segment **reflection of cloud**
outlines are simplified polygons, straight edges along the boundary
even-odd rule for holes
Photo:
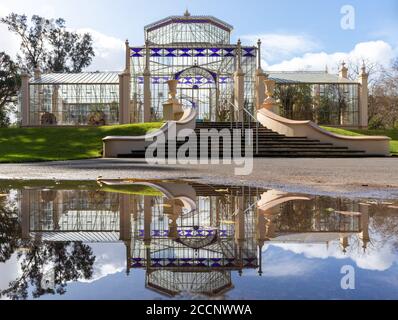
[[[272,244],[275,246],[294,253],[303,255],[309,259],[326,259],[330,258],[341,259],[345,259],[349,258],[355,262],[358,268],[366,270],[384,271],[389,269],[397,261],[397,257],[394,253],[393,244],[388,242],[379,248],[369,247],[364,254],[361,248],[349,248],[346,254],[343,253],[338,241],[330,242],[328,247],[324,244],[280,244]],[[373,235],[373,240],[377,242],[376,235]]]
[[[124,243],[115,243],[111,244],[90,244],[91,249],[92,248],[94,256],[96,257],[95,262],[93,267],[94,269],[92,278],[88,280],[79,280],[82,282],[86,282],[91,283],[108,276],[114,274],[119,273],[125,270],[126,264],[126,249]]]
[[[12,257],[5,263],[0,263],[0,291],[4,290],[9,288],[9,283],[15,280],[21,275],[21,271],[19,262],[17,258],[17,254],[16,253],[12,255]]]
[[[314,269],[313,265],[307,261],[302,260],[300,261],[296,261],[290,257],[280,257],[282,258],[272,260],[272,264],[271,261],[267,261],[263,262],[263,277],[277,277],[298,276],[302,276]]]
[[[262,269],[263,273],[263,277],[274,277],[303,276],[314,270],[316,267],[312,262],[308,260],[298,259],[293,255],[289,255],[280,250],[272,250],[273,245],[266,244],[263,248]],[[245,272],[245,275],[253,276],[257,276],[258,270],[250,270]]]

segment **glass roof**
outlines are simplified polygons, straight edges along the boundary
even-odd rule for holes
[[[230,44],[230,34],[234,28],[227,23],[219,19],[212,16],[198,15],[192,16],[187,10],[183,16],[171,16],[150,24],[145,27],[145,37],[150,43],[157,44],[188,43],[202,43],[225,44]]]
[[[38,79],[31,79],[30,83],[33,84],[119,84],[119,72],[83,72],[81,73],[54,73],[44,74]]]
[[[342,84],[358,84],[358,82],[347,79],[341,78],[337,75],[331,74],[324,71],[296,71],[290,72],[284,71],[286,72],[270,71],[266,71],[270,78],[274,80],[278,83],[304,83],[327,84],[339,83]]]

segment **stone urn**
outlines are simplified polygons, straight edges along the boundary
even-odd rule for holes
[[[275,81],[271,79],[266,79],[264,80],[265,90],[266,96],[267,96],[262,105],[262,108],[264,108],[275,113],[277,113],[277,107],[275,99],[273,97],[275,90]]]
[[[56,116],[54,114],[47,112],[45,112],[41,117],[41,125],[45,125],[43,126],[50,125],[56,125],[57,123]]]
[[[102,126],[106,124],[106,116],[104,112],[100,111],[97,111],[90,113],[88,117],[88,124],[92,126]]]
[[[52,202],[56,199],[57,195],[57,191],[55,190],[45,190],[41,191],[41,198],[43,202],[48,203]]]
[[[178,80],[170,80],[166,83],[168,83],[169,91],[169,97],[168,102],[178,102],[178,100],[176,98],[177,90]]]
[[[168,99],[163,105],[163,116],[164,120],[170,121],[171,120],[177,121],[182,118],[183,112],[182,105],[178,100],[176,97],[177,91],[178,80],[169,80],[167,82],[169,89],[169,95]]]
[[[265,86],[265,90],[267,97],[271,97],[272,98],[274,94],[275,90],[275,81],[270,79],[265,79],[264,82]]]

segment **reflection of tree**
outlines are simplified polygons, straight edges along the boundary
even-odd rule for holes
[[[28,298],[28,286],[33,287],[32,294],[33,298],[37,298],[45,294],[65,294],[67,282],[76,281],[80,279],[90,279],[93,272],[93,264],[95,260],[90,247],[80,242],[44,243],[37,241],[32,241],[24,251],[18,254],[21,268],[21,275],[17,280],[13,281],[9,284],[9,288],[0,293],[0,296],[4,296],[15,300]],[[42,281],[47,268],[51,268],[53,272],[54,278],[53,287],[48,289],[42,288]]]
[[[371,233],[373,234],[377,233],[377,245],[375,240],[373,244],[379,248],[384,247],[387,243],[391,243],[394,249],[398,251],[398,213],[396,209],[388,209],[385,205],[379,204],[374,204],[369,207],[370,221],[370,225]]]
[[[80,242],[59,242],[55,243],[47,242],[43,242],[38,239],[32,240],[21,240],[21,227],[18,215],[18,209],[14,202],[8,197],[0,197],[0,263],[4,263],[8,261],[17,250],[21,272],[19,278],[9,284],[9,288],[0,292],[0,297],[4,296],[11,299],[26,299],[28,296],[28,287],[32,288],[32,297],[37,298],[45,294],[65,294],[67,283],[81,279],[90,279],[92,275],[95,258],[90,247]],[[54,278],[54,285],[52,289],[42,289],[42,281],[45,274],[48,269],[53,270]],[[57,195],[51,192],[42,192],[42,198],[48,201],[53,201]],[[98,196],[95,202],[103,203],[103,196],[101,193],[98,200]],[[0,193],[8,194],[9,190],[4,190],[0,189]]]
[[[275,217],[274,220],[278,230],[282,232],[317,232],[321,231],[328,232],[343,232],[353,230],[360,230],[358,225],[355,229],[350,216],[344,216],[335,212],[338,211],[358,211],[354,202],[352,202],[337,198],[336,199],[325,197],[317,197],[311,201],[302,201],[288,202],[281,205],[280,214]]]
[[[10,259],[12,255],[15,251],[18,246],[20,232],[20,226],[16,217],[16,210],[7,208],[4,204],[0,202],[0,263],[3,263]]]

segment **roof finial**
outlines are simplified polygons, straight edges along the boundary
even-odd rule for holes
[[[191,15],[189,11],[188,12],[188,8],[187,8],[184,14],[185,17],[190,17]]]
[[[364,75],[366,72],[366,64],[364,59],[362,62],[362,65],[361,70]]]

